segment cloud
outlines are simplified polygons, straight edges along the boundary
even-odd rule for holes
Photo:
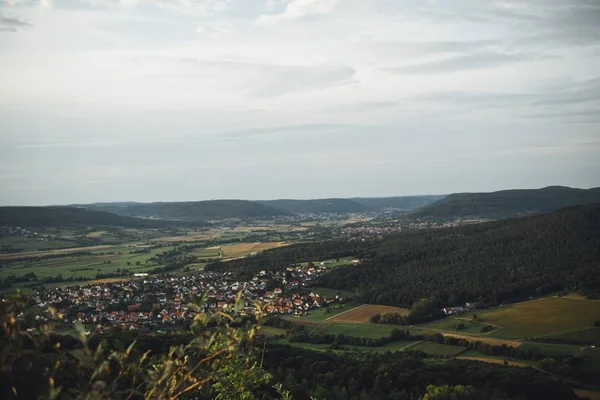
[[[528,61],[545,60],[554,58],[554,56],[536,53],[508,53],[488,51],[479,51],[422,63],[403,66],[383,68],[389,72],[399,74],[419,74],[453,72],[457,72],[478,69],[492,68],[507,64]]]
[[[347,113],[374,112],[374,111],[385,110],[396,107],[400,104],[400,102],[394,101],[364,101],[351,104],[323,110],[328,113],[332,111]]]
[[[349,84],[357,71],[346,65],[279,65],[225,60],[209,61],[190,58],[154,58],[150,60],[173,65],[177,69],[189,72],[191,67],[192,73],[205,78],[219,77],[222,82],[254,97],[274,97],[287,94],[315,90],[321,90],[333,86]]]
[[[82,2],[94,7],[118,8],[127,9],[133,9],[141,6],[150,7],[157,7],[161,9],[168,9],[190,14],[199,14],[203,15],[210,14],[218,14],[224,12],[230,8],[233,0],[81,0]]]
[[[277,23],[288,20],[300,19],[328,14],[335,8],[338,3],[338,0],[290,0],[282,14],[264,15],[260,16],[257,22],[264,25]]]
[[[33,25],[27,22],[20,19],[9,17],[4,16],[0,15],[0,32],[16,32],[20,29],[33,27]]]
[[[592,79],[566,83],[561,79],[557,84],[536,90],[532,90],[521,92],[478,92],[454,91],[434,93],[414,99],[454,106],[460,109],[468,109],[470,113],[475,109],[484,109],[496,111],[510,110],[512,116],[540,119],[555,120],[562,120],[566,122],[598,122],[600,118],[600,77]]]

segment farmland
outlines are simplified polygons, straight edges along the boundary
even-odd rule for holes
[[[481,310],[464,316],[468,318],[475,314],[484,322],[502,327],[493,333],[493,337],[519,339],[530,337],[553,335],[591,328],[595,321],[599,319],[600,313],[600,302],[595,301],[575,300],[555,297],[557,298],[547,298],[514,304],[487,310]]]
[[[230,245],[225,245],[221,247],[221,250],[223,259],[227,259],[243,257],[265,250],[281,247],[289,245],[289,243],[285,242],[268,242],[264,243],[260,242],[255,242],[253,243],[245,243]]]
[[[402,315],[408,315],[409,311],[407,309],[390,306],[374,305],[363,305],[333,316],[327,319],[333,322],[344,323],[364,323],[369,322],[369,318],[373,315],[377,314],[394,313],[398,313]]]

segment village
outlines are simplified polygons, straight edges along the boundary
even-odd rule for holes
[[[311,310],[344,300],[340,294],[329,298],[313,292],[309,288],[315,279],[327,272],[326,264],[315,265],[311,263],[303,266],[290,266],[283,271],[273,272],[262,270],[247,281],[236,280],[230,272],[199,272],[185,276],[151,276],[140,274],[130,281],[74,286],[64,286],[36,293],[31,297],[36,309],[35,320],[44,321],[61,318],[65,327],[78,323],[97,326],[100,333],[115,328],[125,330],[152,330],[188,324],[196,315],[196,311],[188,307],[190,298],[206,293],[207,299],[200,312],[209,313],[217,311],[228,312],[234,309],[237,294],[241,292],[246,304],[241,315],[250,315],[258,312],[254,305],[257,301],[266,314],[278,314],[294,316],[304,315]],[[56,313],[50,314],[48,307],[55,309]]]

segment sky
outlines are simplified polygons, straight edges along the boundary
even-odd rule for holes
[[[541,187],[555,185],[586,188],[600,186],[600,0],[0,0],[0,205],[38,205],[117,201],[185,201],[224,198],[256,199],[410,195]]]

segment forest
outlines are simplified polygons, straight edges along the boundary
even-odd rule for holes
[[[567,400],[576,398],[569,388],[563,384],[553,380],[542,372],[531,369],[519,369],[453,359],[449,360],[430,359],[422,352],[401,352],[378,355],[367,354],[361,359],[342,354],[316,352],[285,346],[276,346],[268,349],[264,357],[264,367],[289,390],[296,400],[309,400],[311,395],[319,399],[343,400],[350,399],[362,400],[375,399],[414,400],[422,398],[427,391],[428,385],[456,387],[470,387],[468,395],[442,398],[504,400],[513,399]]]
[[[441,305],[458,305],[471,302],[493,305],[517,301],[554,292],[577,291],[591,298],[600,297],[600,203],[566,208],[552,213],[451,228],[393,235],[379,239],[360,239],[335,240],[318,243],[307,243],[266,251],[254,257],[206,265],[208,270],[230,270],[247,277],[259,269],[281,269],[298,262],[334,259],[349,256],[360,258],[361,264],[337,268],[322,277],[319,284],[329,288],[356,291],[358,302],[409,307],[422,298],[438,299]]]

